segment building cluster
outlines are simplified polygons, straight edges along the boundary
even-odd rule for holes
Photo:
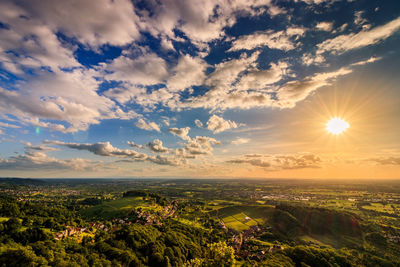
[[[256,245],[253,242],[256,238],[266,232],[267,230],[258,225],[253,225],[247,230],[243,231],[239,233],[236,232],[232,235],[231,244],[235,251],[235,254],[241,257],[248,257],[254,260],[262,260],[266,253],[273,253],[280,250],[285,249],[280,245],[276,244],[270,247],[266,245]],[[219,226],[225,226],[222,221]],[[253,249],[256,247],[257,246],[257,249]],[[230,229],[228,230],[234,232]]]
[[[55,234],[55,239],[57,240],[61,240],[67,237],[75,236],[76,235],[80,233],[91,233],[91,232],[88,228],[84,227],[86,228],[73,227],[69,226],[63,231],[59,232]]]

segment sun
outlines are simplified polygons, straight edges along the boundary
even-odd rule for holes
[[[342,133],[347,130],[350,126],[347,122],[340,118],[339,118],[336,117],[331,119],[327,122],[326,129],[329,133],[336,135],[338,135]]]

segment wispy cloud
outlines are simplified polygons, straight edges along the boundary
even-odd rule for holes
[[[226,162],[233,164],[244,164],[244,163],[252,165],[252,166],[265,168],[268,170],[290,170],[308,168],[320,168],[321,160],[317,155],[311,154],[307,154],[303,155],[247,155],[243,157],[238,159],[233,159]]]
[[[332,39],[329,39],[317,45],[318,49],[316,54],[320,54],[326,52],[337,54],[343,53],[352,50],[375,44],[389,37],[393,34],[400,29],[400,17],[399,17],[381,26],[375,27],[369,30],[363,30],[357,33],[352,33],[344,35],[340,35]]]
[[[153,122],[147,122],[143,119],[141,117],[136,124],[137,127],[144,130],[151,131],[155,131],[160,132],[160,128],[159,125]]]

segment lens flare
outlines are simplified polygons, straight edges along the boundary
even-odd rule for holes
[[[326,130],[330,133],[336,135],[340,134],[347,130],[350,126],[347,122],[340,118],[333,118],[329,120],[326,126]]]

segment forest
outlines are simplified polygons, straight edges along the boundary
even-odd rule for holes
[[[323,195],[310,190],[307,182],[296,184],[278,182],[244,181],[213,181],[121,180],[89,180],[81,182],[66,180],[23,181],[3,180],[0,184],[0,266],[7,266],[318,266],[399,266],[400,242],[399,211],[400,195],[394,186],[363,188],[353,184],[341,185],[342,197],[338,197],[338,185],[321,183],[318,187],[323,188]],[[342,206],[330,207],[332,201],[343,202]],[[379,204],[381,209],[368,209]],[[350,202],[346,192],[352,195]],[[391,204],[386,200],[390,194]],[[391,210],[381,207],[393,206]]]

